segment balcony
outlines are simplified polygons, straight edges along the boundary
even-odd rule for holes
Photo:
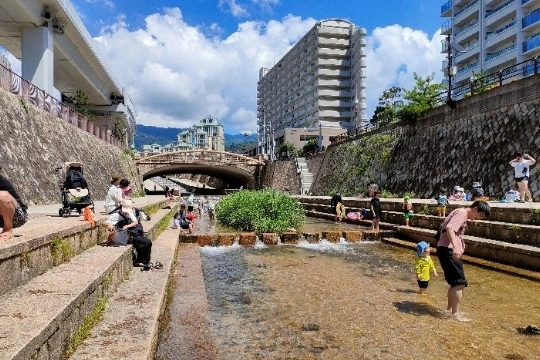
[[[540,9],[536,9],[522,19],[522,29],[525,30],[531,30],[537,28],[535,27],[540,27]]]
[[[351,82],[347,80],[329,80],[319,79],[318,82],[318,86],[325,87],[335,87],[348,88],[351,86]]]
[[[528,9],[540,4],[540,0],[520,0],[522,1],[522,5],[524,9]]]
[[[480,51],[479,42],[480,41],[477,41],[472,44],[464,48],[464,52],[459,52],[454,56],[455,61],[454,63],[455,65],[459,65],[459,63],[467,62],[468,61],[473,57],[478,57]]]
[[[476,21],[465,27],[455,31],[454,36],[454,38],[460,37],[465,38],[469,37],[470,35],[479,31],[479,26],[478,28],[479,21]],[[468,31],[472,29],[476,29],[476,31]]]
[[[350,77],[350,72],[349,70],[331,69],[319,69],[318,75],[320,76],[335,77]]]
[[[317,66],[332,67],[348,67],[350,66],[350,62],[349,60],[335,59],[318,59],[316,63]]]
[[[324,26],[318,29],[318,34],[321,35],[330,35],[334,36],[338,35],[347,36],[349,35],[349,29],[347,28],[342,28],[328,27]]]
[[[317,51],[317,55],[319,56],[338,57],[346,57],[347,55],[347,50],[345,49],[333,49],[323,48],[319,48]]]
[[[471,64],[465,67],[458,70],[455,76],[456,79],[457,77],[467,73],[480,65],[478,61],[476,62]]]
[[[533,50],[540,50],[540,33],[538,33],[522,43],[522,51],[524,55],[529,52]]]
[[[500,5],[495,8],[490,10],[486,10],[485,16],[483,17],[487,18],[490,17],[495,14],[499,12],[508,6],[516,1],[517,0],[509,0],[504,3]]]
[[[454,13],[454,24],[458,23],[462,20],[468,17],[479,10],[478,3],[479,5],[479,0],[475,0],[470,3],[464,7],[458,10]]]
[[[452,0],[448,0],[446,3],[441,6],[441,17],[449,17],[451,16],[452,4]]]
[[[452,23],[451,19],[449,20],[448,20],[441,25],[441,35],[446,35],[451,34],[452,28]]]
[[[488,69],[492,69],[498,67],[500,67],[511,62],[515,60],[516,54],[517,44],[513,44],[507,47],[492,54],[488,54],[485,58],[485,64]]]
[[[348,48],[350,43],[348,39],[343,39],[329,38],[319,37],[318,39],[318,43],[324,45],[331,47],[343,47]]]
[[[517,21],[512,21],[512,22],[494,31],[486,33],[485,40],[488,40],[501,33],[510,28],[514,27],[517,23]]]

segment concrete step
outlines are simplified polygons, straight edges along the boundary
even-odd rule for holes
[[[65,258],[68,241],[76,243],[85,237],[88,224],[71,224],[73,229],[63,229],[71,223],[59,221],[63,230],[58,233],[58,228],[54,226],[42,229],[42,232],[49,230],[53,234],[69,234],[65,241],[58,238],[29,253],[22,252],[14,257],[19,261],[33,259],[39,264],[39,256],[43,257],[42,274],[36,274],[22,284],[0,296],[0,327],[0,359],[63,359],[66,355],[84,336],[84,332],[90,328],[92,321],[96,320],[105,301],[132,269],[132,253],[131,246],[119,247],[110,247],[92,246],[88,248],[82,247],[82,254],[71,254]],[[161,209],[161,202],[148,205],[153,220],[143,223],[148,237],[152,238],[168,224],[175,209]],[[45,268],[50,262],[49,257],[62,259],[63,263],[54,263],[52,268]],[[105,233],[98,229],[94,229],[99,236],[95,242],[105,241]],[[52,248],[57,249],[58,253],[51,256]],[[36,226],[36,218],[28,223]],[[19,264],[14,270],[25,267]]]
[[[119,353],[122,359],[154,359],[157,342],[159,327],[159,319],[162,315],[165,307],[167,288],[171,280],[174,261],[179,243],[178,238],[178,231],[169,229],[164,231],[153,243],[152,250],[152,260],[154,264],[158,261],[163,264],[163,268],[149,271],[139,271],[136,267],[128,280],[121,284],[108,302],[102,319],[97,326],[92,329],[88,338],[81,344],[70,358],[71,360],[94,359],[119,359]]]
[[[473,236],[469,235],[465,235],[464,239],[466,244],[466,254],[483,259],[509,265],[520,268],[535,271],[540,271],[540,248],[533,246],[521,244],[516,244]],[[427,241],[432,247],[436,247],[436,240],[433,238],[437,230],[414,227],[409,227],[386,222],[380,222],[380,228],[382,229],[395,231],[395,237],[415,243],[422,241]],[[334,215],[329,213],[307,210],[305,215],[313,217],[322,218],[329,220],[335,219]],[[354,221],[344,218],[343,222],[353,223],[366,226],[370,226],[372,221],[366,220]]]
[[[503,203],[490,201],[491,213],[489,220],[506,223],[529,225],[540,225],[540,202],[528,203]],[[414,213],[425,213],[428,211],[432,214],[436,214],[436,202],[432,199],[411,199]],[[402,212],[403,199],[389,198],[380,198],[382,210]],[[344,197],[343,201],[345,208],[369,208],[370,198],[360,198]],[[298,200],[306,204],[330,204],[330,197],[326,196],[297,196]],[[451,201],[447,208],[447,214],[457,208],[470,206],[473,201],[461,201],[459,202]]]
[[[0,273],[2,277],[0,284],[0,296],[24,284],[54,267],[69,260],[74,256],[83,252],[105,239],[105,230],[100,224],[106,219],[108,215],[100,213],[100,209],[96,209],[96,218],[98,226],[93,228],[76,215],[61,219],[57,214],[32,214],[28,222],[20,228],[15,229],[13,238],[7,241],[0,242]],[[158,219],[154,219],[153,214],[156,210],[169,203],[166,199],[160,200],[139,198],[134,200],[135,205],[143,208],[152,218],[151,222],[143,222],[144,229],[151,229]]]
[[[62,359],[74,343],[72,339],[76,338],[76,332],[83,324],[87,315],[98,316],[98,310],[119,284],[128,274],[132,268],[131,247],[94,247],[75,257],[69,262],[59,265],[0,298],[0,359]]]
[[[517,224],[488,220],[480,220],[472,222],[470,220],[467,227],[467,235],[510,243],[527,245],[536,247],[540,247],[540,225]],[[414,213],[410,221],[411,227],[419,227],[428,229],[437,230],[444,219],[437,216]],[[403,211],[383,211],[385,222],[400,225],[404,224]],[[305,209],[332,214],[332,210],[330,205],[310,204],[303,204]],[[349,208],[346,210],[359,210],[354,208]]]

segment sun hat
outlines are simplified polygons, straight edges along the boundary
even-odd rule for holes
[[[478,182],[473,182],[472,187],[474,188],[481,187],[481,184]]]
[[[117,173],[113,175],[112,176],[110,183],[113,185],[116,184],[122,179],[122,175],[118,173]]]
[[[122,206],[122,212],[131,212],[133,208],[133,204],[131,200],[126,199],[126,200],[123,201]]]
[[[421,241],[416,245],[417,253],[418,256],[421,256],[429,246],[429,244],[425,241]]]

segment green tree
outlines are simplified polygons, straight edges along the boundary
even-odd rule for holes
[[[318,139],[311,139],[307,141],[307,142],[303,147],[303,153],[306,154],[317,151],[319,146],[318,141]]]
[[[398,115],[400,110],[403,106],[403,89],[395,86],[383,91],[382,95],[379,99],[378,105],[375,110],[371,122],[373,124],[385,125],[390,123],[398,119]]]
[[[420,116],[429,110],[439,106],[443,104],[443,100],[440,95],[445,89],[444,85],[440,83],[433,83],[435,75],[434,73],[425,77],[422,77],[414,73],[415,87],[411,90],[404,90],[404,99],[408,102],[400,109],[400,118],[403,120],[415,121]]]
[[[277,153],[280,158],[282,153],[286,153],[287,154],[286,157],[292,157],[296,156],[297,152],[297,150],[293,144],[289,142],[285,142],[281,144],[277,150]]]

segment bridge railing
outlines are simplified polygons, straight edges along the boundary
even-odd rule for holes
[[[182,151],[158,154],[141,158],[136,162],[139,164],[157,164],[183,162],[188,163],[200,162],[211,163],[216,163],[247,167],[251,166],[262,165],[265,163],[257,159],[252,158],[239,154],[225,152],[212,150],[189,150],[187,151]]]
[[[112,135],[110,131],[94,123],[81,114],[45,92],[30,82],[24,79],[10,69],[0,63],[0,88],[19,96],[33,105],[54,115],[87,132],[104,141],[121,148],[124,144],[120,139]]]

